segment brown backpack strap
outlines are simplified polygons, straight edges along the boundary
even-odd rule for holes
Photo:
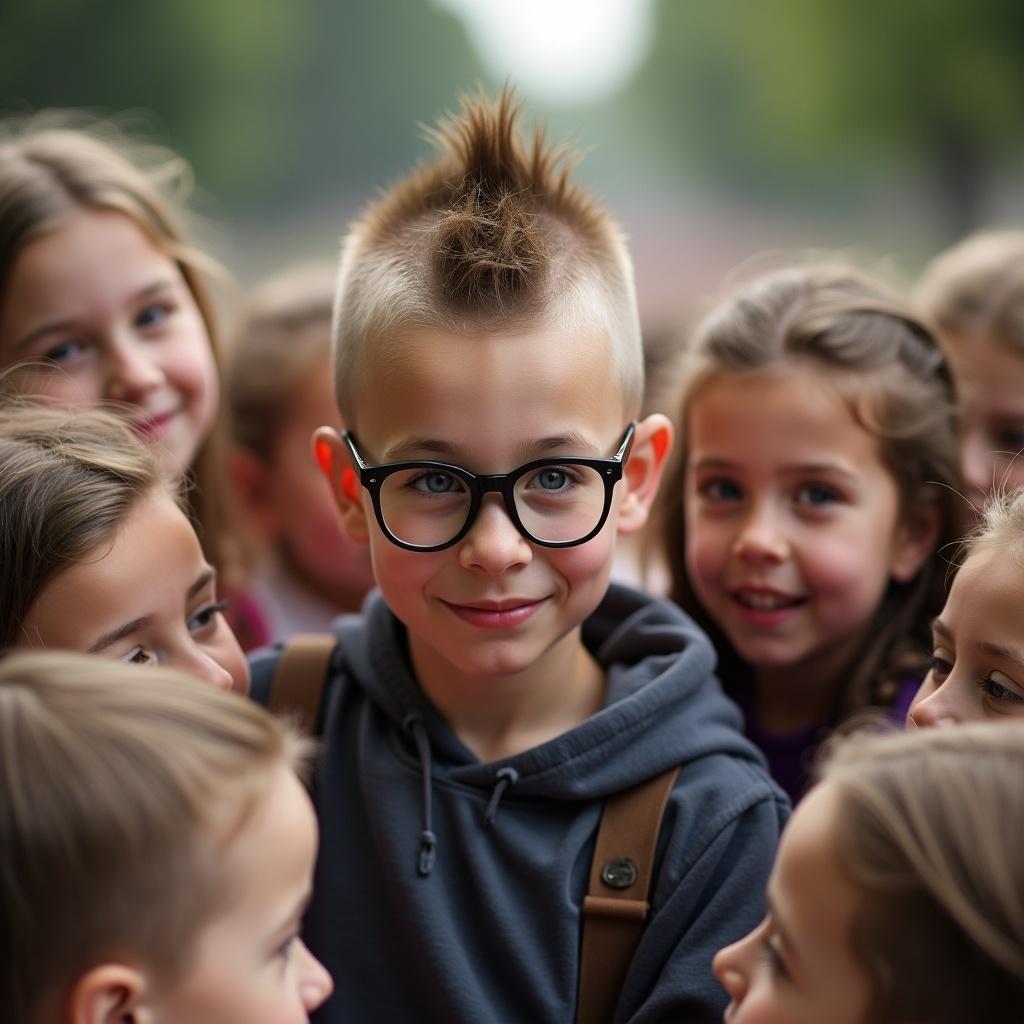
[[[322,693],[330,659],[338,640],[333,634],[298,634],[289,639],[282,650],[272,682],[268,704],[269,710],[277,714],[291,714],[297,718],[300,726],[308,735],[315,735]]]
[[[677,767],[607,799],[603,809],[592,862],[588,891],[583,903],[582,940],[576,1024],[606,1024],[610,1022],[630,963],[640,940],[649,909],[648,897],[655,851],[665,807],[679,771]]]

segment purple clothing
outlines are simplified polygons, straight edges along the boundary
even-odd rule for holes
[[[772,777],[787,794],[795,805],[808,788],[811,768],[819,745],[832,731],[833,725],[827,722],[820,722],[801,730],[781,734],[767,731],[757,717],[752,692],[744,695],[739,701],[745,722],[744,734],[764,753]],[[886,717],[896,725],[903,726],[910,705],[921,683],[920,676],[907,674],[902,681],[896,698],[886,713]]]

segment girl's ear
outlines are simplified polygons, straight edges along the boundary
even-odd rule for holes
[[[921,569],[929,556],[935,552],[941,529],[941,512],[938,501],[932,497],[918,501],[912,510],[906,514],[895,535],[890,568],[891,579],[899,583],[906,583],[913,579]]]
[[[143,1005],[147,989],[145,977],[138,969],[122,964],[107,963],[90,968],[74,985],[69,998],[67,1020],[72,1024],[147,1024],[153,1020],[152,1011]]]
[[[627,486],[619,508],[617,528],[620,533],[627,534],[639,531],[646,522],[661,479],[665,464],[673,443],[673,429],[670,420],[659,412],[648,416],[637,425],[631,450],[623,472],[623,477]]]
[[[365,544],[369,542],[369,525],[363,501],[363,489],[346,444],[335,429],[326,426],[317,428],[312,437],[312,449],[314,458],[326,476],[339,508],[344,529],[353,542]]]

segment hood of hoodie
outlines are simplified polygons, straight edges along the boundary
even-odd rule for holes
[[[677,606],[615,583],[583,627],[583,641],[607,675],[605,706],[585,722],[541,745],[506,759],[482,764],[462,742],[420,689],[410,669],[405,631],[377,593],[368,598],[363,619],[339,619],[336,629],[350,677],[408,738],[410,746],[423,759],[423,735],[429,745],[430,775],[490,792],[503,777],[517,795],[572,800],[601,799],[670,768],[711,754],[728,753],[763,765],[759,752],[741,735],[742,723],[738,709],[722,692],[714,674],[715,654],[705,634]]]

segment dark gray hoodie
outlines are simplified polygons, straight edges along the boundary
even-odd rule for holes
[[[656,857],[650,917],[620,996],[615,1021],[719,1022],[727,998],[711,974],[712,954],[749,931],[763,916],[763,892],[789,803],[767,776],[761,756],[742,735],[740,715],[713,677],[714,653],[702,632],[676,606],[616,585],[583,627],[583,641],[608,674],[607,703],[597,715],[547,743],[498,762],[480,763],[426,698],[410,671],[404,628],[375,594],[360,617],[341,618],[319,725],[324,746],[313,789],[322,833],[312,901],[303,936],[334,977],[336,991],[314,1021],[569,1024],[574,1020],[579,957],[580,913],[603,799],[678,764],[682,767],[666,811]],[[253,655],[253,693],[265,701],[278,652],[272,648]]]

